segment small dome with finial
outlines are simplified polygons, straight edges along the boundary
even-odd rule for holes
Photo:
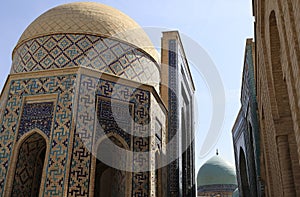
[[[200,196],[205,195],[211,192],[224,193],[231,195],[232,195],[233,191],[237,188],[237,185],[236,174],[234,166],[230,163],[222,158],[219,154],[219,152],[217,148],[216,151],[216,155],[214,156],[202,165],[199,171],[197,176],[197,180],[198,194],[202,194]]]

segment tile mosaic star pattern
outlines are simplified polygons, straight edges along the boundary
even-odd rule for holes
[[[127,44],[107,38],[88,35],[66,34],[56,34],[37,38],[26,42],[19,47],[14,54],[11,73],[15,73],[35,71],[81,66],[91,68],[143,83],[149,84],[157,86],[159,82],[159,71],[157,65],[146,55],[135,48]]]

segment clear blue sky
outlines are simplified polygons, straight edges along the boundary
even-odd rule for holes
[[[112,6],[120,10],[132,18],[143,27],[157,27],[178,30],[198,43],[209,55],[214,62],[218,70],[223,82],[226,94],[226,109],[224,122],[221,134],[217,144],[213,148],[211,152],[204,157],[200,157],[199,153],[201,145],[209,127],[211,111],[211,104],[208,90],[203,81],[197,73],[193,73],[196,85],[199,119],[196,134],[196,171],[207,160],[215,154],[215,149],[219,149],[220,155],[230,162],[234,163],[233,147],[232,143],[231,130],[238,112],[240,105],[240,91],[245,42],[247,37],[253,37],[253,21],[251,5],[251,0],[163,0],[143,0],[98,0],[98,2]],[[73,2],[68,0],[27,0],[8,0],[2,2],[0,17],[1,32],[0,41],[0,75],[1,73],[0,86],[1,89],[10,70],[11,62],[11,54],[13,49],[22,33],[29,24],[37,17],[44,12],[51,8],[64,3]]]

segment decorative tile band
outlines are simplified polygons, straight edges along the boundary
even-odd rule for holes
[[[169,91],[169,96],[168,100],[169,104],[169,110],[168,125],[169,123],[168,132],[168,141],[172,140],[173,137],[175,137],[177,132],[178,132],[178,108],[177,110],[178,104],[177,98],[178,78],[177,80],[178,74],[177,69],[177,45],[176,40],[169,40],[169,51],[168,55],[169,59],[168,58],[169,64],[169,89],[172,91]],[[178,196],[179,194],[179,163],[178,159],[177,159],[170,163],[168,170],[168,191],[171,195]],[[169,154],[173,154],[174,159],[177,154],[178,148],[178,140],[180,139],[176,139],[176,143],[174,143],[174,147],[173,147],[169,150],[171,150]]]
[[[212,185],[208,185],[200,186],[198,188],[198,192],[232,192],[239,186],[232,184],[216,184]]]
[[[81,66],[91,68],[104,72],[143,83],[155,86],[158,86],[160,79],[160,73],[157,65],[151,59],[148,55],[129,45],[112,39],[90,35],[70,34],[57,34],[38,38],[28,41],[20,46],[17,50],[13,58],[11,73],[15,73],[36,71]]]

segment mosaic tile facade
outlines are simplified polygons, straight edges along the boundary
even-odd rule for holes
[[[114,102],[112,103],[111,101],[107,100],[102,97],[99,96],[97,99],[97,121],[99,122],[99,126],[104,130],[103,134],[108,134],[111,132],[113,132],[117,134],[124,139],[129,147],[131,147],[131,139],[132,135],[127,132],[131,132],[133,125],[133,121],[126,116],[126,113],[129,111],[130,118],[134,118],[134,108],[133,110],[134,105],[129,103]],[[99,141],[97,140],[104,136],[103,135],[101,136],[100,132],[96,132],[95,134],[96,134],[94,141]],[[116,109],[112,110],[112,107]],[[113,114],[117,112],[119,113],[117,114]]]
[[[134,105],[131,114],[133,116],[132,119],[135,123],[131,129],[134,137],[132,142],[131,149],[136,153],[149,151],[149,137],[138,137],[141,134],[145,134],[149,136],[149,129],[148,125],[149,120],[150,98],[150,93],[147,91],[141,89],[130,87],[124,85],[106,81],[101,79],[99,82],[99,90],[97,93],[97,95],[108,98],[112,100],[119,100],[127,103],[130,113],[130,106]],[[149,195],[149,172],[132,172],[132,196],[145,196]],[[143,166],[148,165],[149,158],[142,158],[137,154],[133,154],[133,168],[139,168],[139,166]],[[117,131],[120,136],[124,136],[122,129],[117,129]],[[120,120],[117,120],[119,125]],[[98,116],[99,120],[102,119]]]
[[[161,97],[167,103],[168,113],[168,129],[167,133],[168,139],[167,150],[166,154],[171,158],[170,163],[167,167],[167,186],[165,196],[194,196],[196,192],[194,166],[195,158],[190,155],[194,155],[194,119],[192,111],[194,110],[193,96],[194,94],[195,88],[192,81],[193,81],[187,60],[180,37],[179,33],[175,31],[163,32],[162,42],[162,46],[165,50],[162,51],[162,64],[167,65],[167,67],[162,67],[162,71],[167,73],[162,76],[162,82],[169,88],[161,88],[162,90]]]
[[[77,122],[71,165],[69,192],[69,196],[81,196],[89,194],[90,183],[94,180],[93,172],[90,171],[92,156],[89,150],[93,149],[92,142],[97,142],[101,135],[94,126],[96,121],[99,121],[99,125],[104,131],[103,135],[113,132],[125,140],[130,149],[138,152],[149,151],[149,141],[148,137],[133,137],[129,134],[123,131],[124,128],[132,131],[133,136],[140,132],[149,132],[147,125],[149,119],[150,97],[150,92],[139,89],[97,78],[82,75],[81,78],[79,92]],[[132,187],[131,191],[132,196],[147,196],[149,187],[149,172],[141,172],[139,173],[132,173]],[[118,110],[127,108],[131,115],[134,122],[140,124],[128,124],[128,120],[116,119],[112,112],[111,106],[119,108]],[[137,167],[147,165],[148,158],[136,158],[134,154],[133,161],[133,167]],[[95,112],[95,102],[97,107]],[[113,106],[110,102],[114,102]]]
[[[261,182],[259,163],[260,159],[260,141],[259,136],[260,132],[257,112],[257,108],[256,89],[255,84],[254,53],[254,43],[251,39],[247,39],[246,43],[245,52],[245,56],[243,70],[243,74],[241,94],[241,107],[235,123],[232,129],[232,134],[234,149],[235,157],[235,161],[236,171],[239,188],[239,192],[246,195],[248,193],[250,196],[250,192],[255,196],[261,196],[263,192],[263,182]],[[246,166],[247,171],[244,171],[243,164],[241,164],[242,156],[244,156],[246,161]],[[244,185],[248,185],[248,190],[246,188],[241,186]],[[246,184],[245,184],[245,180],[248,180]]]
[[[163,164],[163,159],[162,154],[166,154],[166,143],[167,145],[166,136],[166,115],[163,110],[163,109],[159,107],[159,104],[152,94],[151,97],[151,107],[150,111],[151,117],[151,138],[150,136],[151,152],[152,150],[150,157],[151,167],[150,176],[151,196],[161,196],[161,192],[160,195],[155,195],[159,193],[158,189],[162,190],[160,189],[162,185],[157,185],[163,182],[162,181],[157,179],[162,177],[157,174],[161,169]],[[160,170],[157,170],[157,168],[160,168]]]
[[[149,43],[148,37],[143,33],[130,35],[134,42],[126,43],[126,39],[116,39],[105,37],[117,32],[113,29],[109,34],[102,33],[113,26],[123,29],[127,27],[122,18],[121,24],[111,20],[111,16],[107,18],[112,12],[99,16],[107,21],[101,25],[113,24],[103,28],[93,25],[90,21],[95,18],[100,18],[93,15],[105,12],[106,8],[98,12],[99,6],[87,3],[76,3],[72,5],[63,6],[64,12],[78,17],[82,14],[81,21],[77,21],[72,17],[60,18],[61,8],[51,10],[37,20],[25,31],[13,52],[13,59],[11,73],[2,96],[0,105],[5,107],[0,110],[0,196],[16,196],[20,194],[27,196],[34,196],[41,190],[40,196],[67,196],[72,197],[93,196],[95,188],[97,161],[93,154],[99,152],[101,145],[110,140],[117,147],[132,151],[132,155],[121,160],[118,154],[112,153],[117,161],[131,167],[134,172],[114,171],[113,178],[115,183],[112,188],[112,196],[121,196],[144,197],[159,195],[159,191],[165,196],[177,196],[181,193],[180,189],[183,185],[179,176],[182,165],[178,158],[168,166],[158,170],[154,168],[161,163],[157,159],[169,154],[177,156],[181,145],[179,137],[175,139],[176,143],[169,153],[166,148],[167,142],[175,137],[179,129],[179,101],[176,94],[181,81],[178,81],[178,58],[176,53],[179,42],[175,39],[169,40],[168,63],[170,70],[166,73],[161,73],[161,69],[154,54],[153,46],[140,46],[135,43]],[[37,152],[42,147],[36,146],[33,150],[25,149],[35,145],[33,139],[43,139],[39,135],[43,136],[47,142],[44,163],[42,158],[37,157]],[[168,75],[168,87],[173,91],[168,92],[167,99],[162,102],[163,94],[159,95],[161,90],[160,84],[162,75]],[[34,134],[35,138],[29,138],[20,149],[16,150],[24,136],[36,128],[40,134]],[[35,167],[44,170],[33,175],[33,171],[29,172],[29,161],[33,160],[34,156],[39,160]],[[14,170],[15,151],[22,153]],[[127,22],[129,26],[137,26],[131,21]],[[32,153],[30,157],[24,158],[28,151]],[[10,178],[12,172],[16,171],[16,177]],[[43,21],[43,17],[49,17],[50,21]],[[37,182],[41,178],[41,187]],[[91,29],[94,31],[80,32]],[[101,148],[109,153],[112,151]],[[74,28],[81,30],[73,32]],[[104,140],[104,135],[109,138]],[[166,109],[164,104],[169,105]],[[134,48],[138,45],[140,49]]]
[[[77,121],[72,153],[68,152],[68,144],[71,140],[70,139],[72,112],[72,105],[75,75],[65,75],[67,76],[48,77],[44,77],[33,79],[16,80],[11,82],[9,97],[2,123],[1,138],[1,147],[6,147],[5,153],[8,155],[1,155],[1,165],[2,181],[1,192],[3,192],[3,188],[5,181],[5,177],[10,159],[9,153],[11,153],[15,136],[16,130],[8,130],[16,127],[10,121],[17,123],[20,119],[21,123],[20,128],[28,128],[24,124],[29,124],[25,121],[21,121],[23,117],[14,112],[19,112],[22,105],[22,96],[47,93],[59,93],[57,105],[55,107],[55,114],[54,123],[50,133],[50,150],[49,157],[44,161],[48,163],[44,193],[44,195],[58,196],[62,196],[65,190],[66,176],[64,168],[67,168],[67,158],[71,155],[71,165],[69,178],[68,191],[68,196],[88,196],[91,179],[91,160],[92,156],[86,147],[86,140],[81,138],[84,136],[88,139],[94,139],[93,133],[94,129],[86,114],[89,109],[89,104],[94,107],[93,101],[97,101],[99,111],[97,114],[93,109],[89,114],[90,117],[97,115],[101,126],[105,129],[105,133],[114,132],[123,137],[130,147],[137,152],[144,152],[149,150],[149,137],[134,137],[132,142],[128,134],[124,133],[116,124],[108,107],[109,103],[107,99],[114,99],[119,101],[127,102],[129,97],[130,106],[128,105],[133,116],[133,119],[137,124],[131,128],[133,134],[149,132],[149,128],[147,124],[149,121],[150,93],[144,90],[132,88],[127,86],[104,80],[98,80],[92,77],[82,76],[80,83],[78,105],[79,109],[77,116]],[[140,172],[138,173],[132,173],[132,196],[147,196],[149,187],[149,172]],[[40,106],[45,111],[40,111],[40,115],[47,118],[53,106],[52,102],[36,103],[35,107]],[[133,156],[134,168],[147,165],[148,158],[142,158]],[[24,104],[24,114],[28,114],[27,107],[31,106],[33,111],[36,110],[31,104]],[[31,124],[32,128],[35,127],[41,129],[43,124]],[[83,93],[89,92],[91,100],[85,99],[89,96]],[[97,92],[89,91],[92,87],[96,88]],[[18,133],[24,134],[30,130]],[[2,139],[9,139],[10,136],[10,142]],[[117,120],[118,124],[123,121]],[[29,123],[33,122],[32,118]],[[15,105],[9,104],[13,102]],[[106,118],[103,114],[107,114]],[[9,129],[7,125],[11,126]]]
[[[46,159],[47,165],[46,171],[47,171],[44,192],[44,196],[59,196],[63,195],[64,186],[64,182],[66,182],[66,160],[68,157],[68,149],[70,134],[72,115],[72,102],[73,96],[75,75],[66,75],[49,77],[31,78],[15,80],[11,80],[9,86],[9,92],[4,114],[2,118],[0,134],[0,195],[3,195],[3,190],[7,175],[7,170],[11,160],[12,149],[14,148],[14,139],[17,138],[17,126],[20,120],[20,112],[23,104],[23,96],[36,96],[53,94],[57,94],[57,102],[54,110],[55,112],[55,117],[53,120],[53,126],[50,133],[50,151],[49,153],[50,157]],[[20,125],[20,129],[26,126]]]
[[[68,196],[88,196],[90,187],[91,171],[92,155],[90,151],[88,151],[92,149],[92,141],[94,129],[96,119],[95,102],[96,96],[95,92],[98,83],[98,79],[94,77],[81,76],[79,86],[79,93],[78,98],[77,109],[76,128],[74,136],[74,140],[71,159],[70,178],[70,182],[68,190]]]
[[[74,34],[57,34],[55,35],[43,36],[26,42],[19,47],[14,54],[11,73],[15,73],[53,69],[81,66],[94,69],[119,76],[125,78],[152,85],[157,87],[160,80],[160,76],[158,66],[151,58],[137,49],[129,45],[112,39],[88,35]]]
[[[168,132],[168,141],[171,141],[173,137],[177,134],[179,126],[178,111],[178,106],[177,93],[179,93],[174,91],[177,90],[178,86],[177,57],[177,44],[176,40],[169,40],[169,55],[168,53],[169,61],[169,80],[168,84],[171,91],[169,91],[169,114],[170,114],[168,118],[169,127]],[[178,196],[179,194],[179,163],[178,159],[177,159],[170,163],[168,170],[168,190],[170,193],[170,195]],[[174,142],[174,147],[171,148],[169,154],[171,154],[175,157],[178,153],[178,144],[179,139],[177,139],[175,144]]]

